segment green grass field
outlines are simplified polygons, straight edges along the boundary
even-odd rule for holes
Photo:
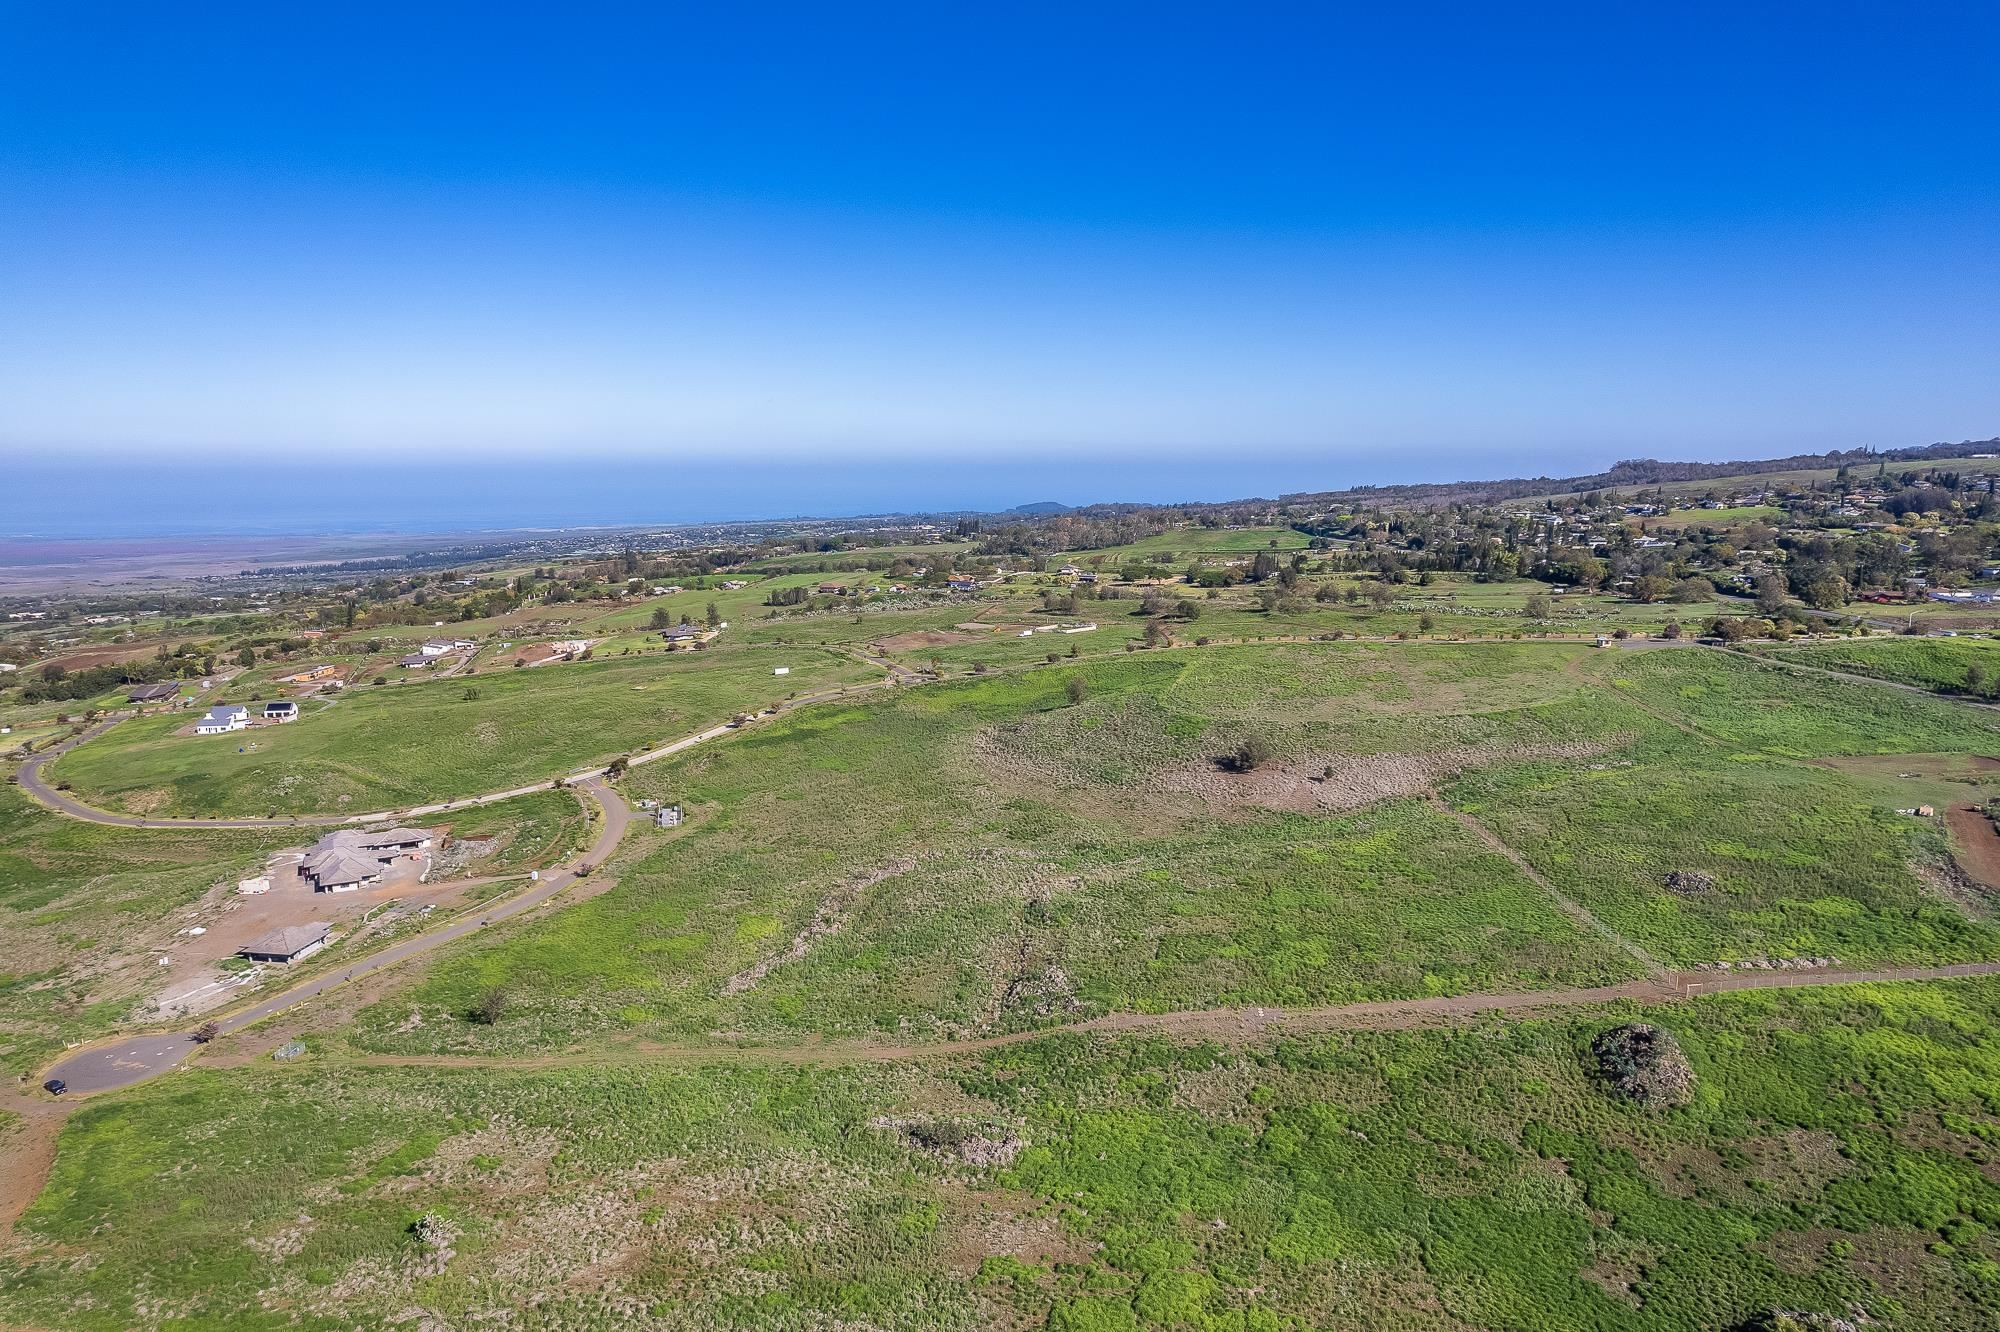
[[[1966,982],[1726,996],[1652,1011],[1576,1009],[1557,1018],[1233,1044],[1060,1037],[968,1059],[889,1065],[616,1061],[591,1069],[355,1068],[335,1050],[297,1065],[187,1073],[80,1112],[65,1131],[54,1179],[22,1221],[23,1247],[0,1260],[0,1315],[84,1332],[151,1324],[167,1309],[180,1327],[332,1329],[374,1324],[420,1309],[447,1327],[502,1308],[533,1329],[729,1327],[1325,1329],[1418,1332],[1739,1328],[1772,1308],[1853,1314],[1902,1332],[1959,1332],[2000,1318],[2000,1192],[1989,1163],[2000,1120],[2000,986]],[[1637,1016],[1669,1028],[1687,1051],[1697,1082],[1686,1108],[1647,1112],[1615,1097],[1591,1072],[1585,1049],[1596,1032]],[[967,1135],[997,1147],[996,1165],[964,1163]]]
[[[2000,681],[2000,642],[1988,640],[1919,638],[1853,642],[1764,650],[1775,659],[1867,676],[1948,693],[1963,692],[1967,687],[1972,666],[1978,664],[1988,680]]]
[[[396,1051],[556,1048],[579,1038],[730,1030],[778,1040],[814,1033],[975,1035],[1117,1012],[1344,1000],[1602,981],[1632,974],[1632,960],[1570,923],[1541,888],[1421,798],[1433,789],[1482,818],[1562,890],[1667,963],[1825,955],[1851,963],[1971,960],[2000,956],[2000,937],[1927,889],[1921,873],[1947,854],[1936,832],[1887,812],[1874,790],[1800,759],[1857,752],[1968,752],[1993,738],[1953,705],[1835,680],[1801,694],[1756,662],[1693,649],[1609,658],[1577,645],[1313,645],[1198,649],[1101,658],[805,713],[722,746],[633,774],[628,787],[688,805],[691,828],[629,867],[616,890],[555,920],[464,953],[362,1020],[369,1042]],[[1254,732],[1274,750],[1274,769],[1308,774],[1284,789],[1256,790],[1217,773],[1213,757]],[[517,1017],[490,1027],[453,1020],[496,984],[522,995]],[[1662,882],[1672,869],[1711,874],[1714,892],[1683,900]],[[800,939],[800,952],[741,989],[735,983]],[[1723,740],[1672,728],[1726,722],[1740,733]],[[1780,706],[1800,708],[1799,721],[1745,716]],[[1074,676],[1088,693],[1074,706],[1063,691]]]
[[[79,795],[125,810],[164,815],[358,813],[480,793],[541,780],[707,727],[737,711],[779,701],[793,693],[875,678],[879,672],[846,656],[816,650],[719,649],[706,652],[573,663],[347,692],[335,703],[287,725],[207,737],[174,734],[191,721],[183,715],[132,720],[55,761],[50,780],[71,782]],[[776,664],[792,668],[788,677],[772,677]]]
[[[341,1020],[225,1037],[231,1067],[198,1068],[84,1105],[67,1124],[53,1176],[0,1265],[0,1321],[61,1328],[478,1325],[501,1309],[521,1328],[1389,1329],[1393,1332],[1739,1329],[1772,1308],[1835,1313],[1920,1332],[1992,1325],[2000,1309],[2000,980],[1729,994],[1678,1005],[1493,1013],[1430,1029],[1361,1029],[1315,1005],[1617,983],[1647,966],[1823,956],[1853,967],[2000,958],[1993,899],[1950,879],[1952,848],[1934,822],[1897,815],[1912,768],[1940,790],[1983,792],[2000,720],[1962,702],[1694,647],[1601,650],[1579,642],[1280,642],[1127,652],[1112,625],[1095,634],[941,644],[952,679],[813,705],[627,774],[623,794],[683,804],[683,828],[635,827],[590,897],[505,923],[440,951]],[[504,785],[694,729],[751,692],[875,674],[830,645],[1038,612],[1037,587],[916,610],[753,620],[714,649],[358,691],[269,739],[238,768],[187,765],[192,742],[125,724],[57,766],[96,799],[247,812],[290,775],[299,798],[368,807]],[[254,835],[101,829],[60,820],[0,791],[0,945],[35,960],[0,991],[11,1068],[116,1020],[101,983],[62,954],[123,921],[131,939],[266,845]],[[1592,1075],[1592,1037],[1635,1016],[1669,1027],[1687,1051],[1696,1087],[1683,1108],[1641,1110]],[[575,803],[554,791],[453,821],[526,863],[575,845]],[[1522,585],[1435,585],[1405,591],[1504,613]],[[311,1054],[282,1067],[257,1052],[309,1025]],[[1243,1012],[1293,1009],[1297,1029],[1257,1035]],[[1169,1024],[1120,1034],[1067,1030],[1095,1019]],[[1269,621],[1234,601],[1199,625]],[[1935,652],[1893,668],[1942,679]],[[1880,656],[1936,641],[1851,645]]]
[[[1179,558],[1228,555],[1250,555],[1259,552],[1288,552],[1307,548],[1311,539],[1295,529],[1274,527],[1206,528],[1196,526],[1172,530],[1119,546],[1068,552],[1060,558],[1088,567],[1115,568],[1132,558],[1161,559],[1170,554]]]

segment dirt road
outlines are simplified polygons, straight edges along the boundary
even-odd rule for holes
[[[785,1046],[715,1043],[642,1043],[619,1050],[596,1049],[537,1056],[365,1055],[349,1061],[360,1066],[523,1069],[599,1066],[620,1062],[746,1063],[752,1064],[886,1063],[950,1058],[1077,1033],[1163,1034],[1186,1039],[1240,1040],[1270,1035],[1300,1035],[1337,1030],[1395,1030],[1447,1024],[1496,1013],[1520,1014],[1625,1001],[1658,1006],[1731,991],[1820,987],[1878,982],[1920,982],[2000,975],[2000,961],[1921,968],[1787,972],[1677,973],[1601,987],[1439,996],[1286,1009],[1274,1007],[1223,1008],[1155,1014],[1119,1013],[1073,1023],[993,1036],[918,1044],[811,1040]]]
[[[245,1028],[314,997],[541,906],[578,878],[575,866],[553,870],[525,892],[468,913],[449,924],[379,950],[353,963],[260,999],[240,1009],[212,1018],[224,1034]],[[84,1095],[130,1086],[172,1069],[200,1048],[186,1033],[177,1033],[139,1035],[114,1040],[73,1052],[40,1076],[63,1079],[72,1095]],[[631,820],[631,809],[603,782],[592,780],[577,785],[603,812],[603,829],[577,864],[601,865],[618,846]]]

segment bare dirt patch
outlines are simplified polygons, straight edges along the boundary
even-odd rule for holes
[[[921,630],[896,635],[874,641],[873,648],[884,653],[900,653],[947,646],[982,640],[987,634],[931,630]]]
[[[1980,810],[1971,806],[1955,806],[1946,811],[1945,820],[1957,864],[1989,894],[2000,894],[2000,832]]]
[[[1194,796],[1211,805],[1259,807],[1297,812],[1349,810],[1390,799],[1428,795],[1439,783],[1467,769],[1537,759],[1589,757],[1604,751],[1604,745],[1579,743],[1570,745],[1457,747],[1423,754],[1319,755],[1270,762],[1246,772],[1232,771],[1210,758],[1170,768],[1146,783],[1157,790]]]

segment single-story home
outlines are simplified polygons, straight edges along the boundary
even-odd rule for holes
[[[669,642],[677,642],[690,640],[699,637],[701,630],[692,624],[682,623],[670,626],[662,632],[663,639]]]
[[[342,848],[311,852],[300,864],[300,873],[316,892],[347,892],[380,880],[383,872],[380,862]]]
[[[216,704],[212,707],[206,715],[197,721],[195,731],[198,735],[217,734],[244,729],[249,725],[248,709],[241,705]]]
[[[309,924],[287,926],[271,931],[238,950],[240,956],[254,962],[289,963],[307,958],[327,946],[331,930],[330,923],[314,922]]]
[[[178,682],[163,682],[135,687],[128,692],[128,702],[141,703],[161,701],[173,698],[179,694],[181,687]]]
[[[407,655],[399,659],[398,665],[407,668],[426,668],[433,664],[435,658],[420,652]]]
[[[352,891],[382,878],[384,866],[406,856],[412,857],[431,846],[433,838],[427,830],[396,827],[376,830],[340,829],[322,837],[300,863],[299,873],[318,892]]]
[[[264,721],[283,723],[296,720],[300,714],[298,702],[289,700],[281,700],[266,702],[263,709]]]
[[[472,641],[459,639],[425,641],[420,650],[422,655],[428,657],[438,657],[457,651],[469,650],[476,646]]]

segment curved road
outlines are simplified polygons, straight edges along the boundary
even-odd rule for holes
[[[153,818],[121,814],[95,807],[49,785],[43,774],[44,767],[62,754],[97,737],[131,714],[122,714],[97,723],[82,732],[25,760],[16,774],[19,787],[33,799],[53,811],[86,822],[131,828],[257,829],[278,827],[333,826],[407,819],[497,802],[545,791],[554,780],[574,786],[607,776],[609,768],[601,766],[505,790],[399,809],[349,815],[304,814],[270,818]],[[753,720],[857,692],[910,683],[926,678],[895,663],[862,652],[856,658],[890,672],[884,679],[863,684],[832,686],[771,705],[764,713],[748,713]],[[627,766],[643,765],[726,735],[737,726],[725,723],[627,758]]]
[[[337,987],[430,951],[544,904],[579,877],[575,868],[566,867],[550,873],[522,894],[477,909],[442,927],[389,946],[342,967],[300,983],[215,1020],[223,1034],[242,1029]],[[71,1093],[84,1094],[121,1088],[168,1071],[200,1047],[186,1033],[158,1033],[120,1039],[72,1053],[41,1076],[65,1080]],[[617,848],[631,820],[631,809],[605,784],[595,779],[578,783],[578,788],[596,803],[605,817],[602,831],[578,863],[599,866]]]

